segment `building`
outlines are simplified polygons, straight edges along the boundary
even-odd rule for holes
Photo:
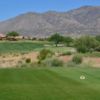
[[[0,33],[0,40],[2,40],[6,39],[6,35],[5,35],[2,33]]]

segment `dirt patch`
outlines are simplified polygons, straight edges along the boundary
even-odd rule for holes
[[[94,67],[100,67],[100,57],[83,57],[83,63],[92,65]],[[60,56],[59,59],[66,63],[70,61],[71,61],[73,56]]]
[[[30,52],[32,53],[22,54],[8,54],[1,56],[0,57],[0,67],[6,68],[10,67],[14,67],[14,66],[18,65],[19,62],[26,62],[24,61],[28,58],[30,58],[33,63],[37,61],[38,52]]]
[[[98,57],[84,57],[83,60],[84,63],[89,63],[95,67],[100,67],[100,58]]]
[[[70,61],[71,61],[72,57],[73,56],[60,56],[59,59],[66,63]]]
[[[37,52],[33,52],[26,54],[21,57],[26,59],[29,58],[30,58],[32,62],[36,62],[37,61],[37,57],[39,53]]]
[[[39,53],[37,52],[29,52],[31,53],[21,54],[13,54],[1,55],[0,58],[0,67],[6,68],[13,67],[19,64],[19,62],[26,62],[24,61],[28,58],[32,60],[30,61],[34,63],[35,62],[37,62],[37,57]],[[100,57],[84,57],[83,59],[83,63],[90,64],[95,67],[100,67]],[[70,56],[66,55],[68,56],[59,56],[55,55],[56,57],[66,63],[70,61],[71,61],[73,56],[72,55]]]

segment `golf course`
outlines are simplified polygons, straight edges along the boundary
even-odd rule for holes
[[[100,0],[1,0],[0,3],[0,100],[100,100]]]
[[[1,69],[0,72],[0,99],[3,100],[100,100],[100,69],[92,68],[35,68],[29,69],[26,68],[22,69]],[[81,74],[85,76],[85,79],[80,79]]]
[[[82,53],[76,52],[76,49],[73,47],[62,46],[58,46],[56,47],[53,43],[46,41],[1,41],[0,44],[0,100],[100,100],[100,52],[93,51],[95,52],[91,53],[92,52]],[[77,58],[76,54],[77,55],[81,55],[81,58]]]

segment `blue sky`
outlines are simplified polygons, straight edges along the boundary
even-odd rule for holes
[[[62,12],[67,11],[71,9],[77,8],[82,6],[87,5],[100,6],[100,0],[1,0],[0,3],[0,20],[3,20],[8,19],[17,15],[22,14],[20,13],[33,12],[45,12],[49,10],[59,11]]]

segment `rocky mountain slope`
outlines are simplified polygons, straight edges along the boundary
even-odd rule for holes
[[[77,9],[71,10],[67,12],[62,12],[50,11],[43,13],[38,13],[30,12],[23,14],[20,15],[5,21],[1,22],[0,23],[0,32],[4,32],[5,33],[9,31],[16,31],[24,35],[33,36],[41,37],[50,35],[56,32],[59,32],[64,35],[72,35],[89,34],[100,34],[100,6],[85,6]]]

